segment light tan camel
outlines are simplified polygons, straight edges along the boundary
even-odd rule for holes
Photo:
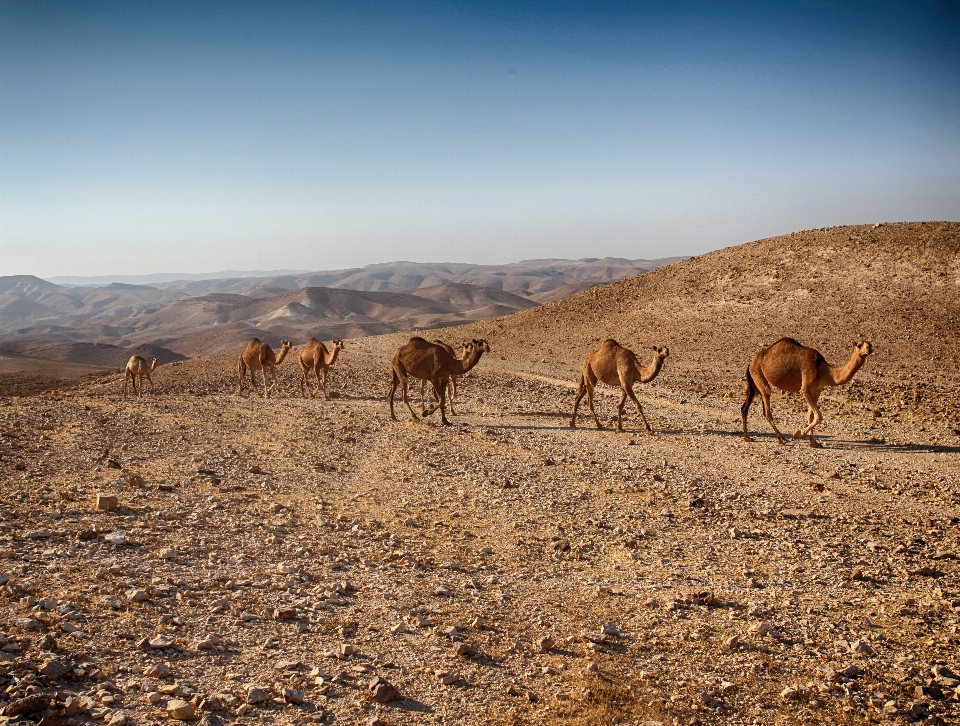
[[[617,430],[622,431],[622,417],[626,400],[628,395],[636,405],[647,431],[652,430],[644,415],[643,410],[633,391],[633,386],[637,383],[647,383],[653,380],[661,370],[664,360],[669,354],[669,348],[653,346],[656,355],[648,367],[641,367],[635,354],[612,339],[608,339],[601,344],[600,348],[585,359],[574,406],[570,427],[576,428],[577,407],[586,393],[589,408],[594,417],[598,429],[603,429],[594,407],[594,390],[598,381],[614,386],[620,386],[623,392],[618,408]]]
[[[824,419],[817,403],[824,387],[844,385],[849,382],[862,366],[872,351],[871,342],[857,341],[850,357],[843,366],[837,367],[829,365],[818,351],[804,346],[791,338],[782,338],[772,345],[757,352],[746,372],[746,399],[741,409],[745,442],[752,441],[747,431],[747,418],[751,404],[758,393],[761,398],[765,417],[775,432],[781,445],[787,443],[773,420],[770,398],[771,386],[790,392],[800,392],[808,406],[806,428],[795,433],[794,440],[809,435],[810,445],[818,448],[822,446],[814,438],[813,429]]]
[[[312,369],[317,379],[317,387],[311,394],[311,398],[315,397],[322,387],[325,399],[330,400],[327,387],[328,370],[336,361],[340,350],[344,348],[344,343],[340,339],[332,342],[333,350],[329,352],[323,343],[313,337],[309,342],[303,346],[299,352],[298,357],[302,375],[300,383],[302,397],[306,396],[306,386],[308,378],[308,374]]]
[[[451,415],[455,414],[453,407],[453,402],[457,396],[457,382],[458,376],[451,375],[449,379],[449,384],[450,394],[448,398]],[[434,339],[433,343],[440,346],[446,350],[452,357],[457,358],[457,354],[453,347],[438,339]],[[420,389],[420,395],[421,405],[425,407],[425,402],[424,397],[426,380],[421,380]],[[438,394],[434,390],[434,399],[439,400]],[[462,357],[462,353],[459,357]]]
[[[128,361],[126,365],[124,379],[123,394],[126,395],[128,381],[131,381],[134,394],[142,398],[143,388],[143,378],[145,375],[147,379],[151,384],[151,392],[154,393],[154,384],[152,383],[151,372],[156,369],[158,363],[157,358],[152,358],[149,366],[144,358],[134,354]],[[139,395],[138,393],[137,380],[139,377]]]
[[[277,383],[276,366],[282,363],[292,346],[290,340],[283,340],[279,356],[277,356],[271,347],[254,336],[248,342],[238,359],[238,394],[242,396],[242,386],[248,367],[250,371],[251,385],[255,388],[255,371],[261,371],[264,381],[264,398],[268,397],[269,391],[276,387]],[[268,370],[272,374],[273,384],[267,389]]]
[[[388,395],[392,420],[397,420],[394,411],[394,398],[397,386],[401,386],[402,399],[409,409],[414,420],[419,420],[408,399],[408,378],[412,377],[430,382],[438,395],[439,403],[430,409],[423,407],[422,416],[429,416],[439,408],[443,425],[451,425],[445,415],[447,379],[453,375],[461,376],[465,374],[477,364],[483,354],[491,350],[486,340],[474,340],[465,346],[460,359],[455,358],[442,347],[419,337],[414,337],[406,344],[398,348],[392,359],[392,378]]]

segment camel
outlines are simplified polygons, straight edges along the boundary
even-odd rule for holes
[[[144,375],[151,384],[151,392],[155,391],[150,373],[157,368],[158,361],[157,358],[152,358],[149,368],[146,361],[142,356],[133,355],[128,361],[126,365],[124,379],[123,394],[126,395],[128,381],[130,381],[135,395],[138,395],[137,380],[139,377],[139,397],[142,397],[143,387],[142,382]]]
[[[748,442],[752,441],[747,431],[747,418],[750,407],[756,395],[760,394],[765,416],[782,444],[787,443],[774,422],[770,402],[771,385],[788,392],[800,392],[808,405],[806,429],[795,431],[794,440],[809,435],[810,447],[819,448],[823,446],[814,439],[813,430],[824,419],[817,403],[822,391],[826,386],[839,386],[848,383],[863,365],[867,357],[873,353],[871,342],[857,341],[850,357],[843,366],[837,367],[829,365],[818,351],[804,346],[791,338],[782,338],[772,345],[757,352],[746,372],[746,399],[741,408],[744,438]]]
[[[431,409],[423,408],[422,416],[429,416],[439,408],[443,425],[451,425],[445,415],[447,379],[452,375],[463,376],[477,364],[483,354],[491,350],[486,340],[474,340],[465,346],[461,358],[455,358],[442,347],[419,337],[412,337],[408,343],[398,348],[392,359],[392,378],[388,395],[392,420],[397,420],[394,410],[394,398],[397,386],[401,386],[402,399],[410,411],[414,421],[419,420],[408,399],[408,380],[409,376],[431,382],[440,402]]]
[[[633,386],[637,383],[648,383],[654,379],[661,370],[664,360],[669,354],[669,348],[653,346],[656,355],[648,367],[641,367],[635,354],[612,339],[608,339],[601,344],[599,349],[587,357],[582,366],[582,372],[576,397],[570,427],[576,428],[577,407],[586,393],[589,408],[594,417],[597,429],[603,429],[594,407],[594,390],[598,381],[614,386],[620,386],[623,392],[618,408],[617,431],[623,431],[622,418],[626,399],[628,395],[636,405],[639,413],[648,432],[652,430],[646,419],[642,408],[633,391]]]
[[[242,396],[242,386],[248,367],[250,371],[251,385],[255,387],[255,371],[261,371],[264,379],[264,398],[268,398],[269,391],[277,386],[277,379],[276,366],[282,363],[292,346],[289,340],[282,340],[280,353],[278,357],[271,347],[254,336],[248,342],[238,359],[238,395]],[[268,371],[272,373],[273,383],[268,389],[267,383]]]
[[[306,398],[306,387],[309,371],[313,371],[317,379],[317,387],[311,394],[311,398],[315,397],[322,387],[325,399],[330,400],[327,387],[328,369],[335,363],[340,350],[344,348],[344,342],[338,339],[332,342],[333,348],[332,352],[327,350],[324,343],[312,337],[309,342],[300,349],[298,359],[301,369],[302,377],[300,381],[301,395]]]
[[[449,398],[449,403],[451,415],[455,414],[453,407],[453,402],[457,395],[457,380],[458,376],[451,375],[449,379],[449,384],[451,391]],[[443,348],[454,358],[458,357],[453,347],[438,339],[434,339],[433,343]],[[425,406],[424,399],[426,380],[421,380],[420,391],[421,406]],[[434,396],[435,400],[439,400],[438,394],[434,391]]]

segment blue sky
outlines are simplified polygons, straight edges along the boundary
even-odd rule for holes
[[[397,260],[497,263],[540,257],[654,257],[695,253],[800,229],[879,221],[960,219],[960,10],[955,3],[647,3],[259,2],[0,2],[0,273],[48,276],[211,271],[225,269],[326,269]]]

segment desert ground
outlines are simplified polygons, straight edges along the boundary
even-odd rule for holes
[[[483,336],[492,349],[461,383],[451,427],[440,427],[437,414],[415,422],[401,402],[392,422],[386,400],[391,354],[410,334],[350,339],[332,371],[332,400],[301,398],[295,350],[279,367],[279,387],[266,401],[249,387],[236,395],[236,356],[212,356],[161,365],[143,397],[123,396],[121,370],[65,376],[26,391],[14,377],[0,379],[0,471],[4,477],[0,529],[0,696],[8,722],[139,724],[171,719],[207,723],[504,723],[644,724],[955,723],[960,719],[960,566],[960,430],[955,343],[960,225],[918,225],[823,230],[730,248],[510,316],[440,332],[451,344]],[[754,443],[742,439],[743,372],[757,347],[782,335],[797,336],[840,365],[861,336],[877,349],[851,383],[823,394],[819,450],[800,440],[779,446],[755,402],[749,421]],[[653,434],[628,405],[623,434],[611,429],[620,392],[601,385],[596,403],[606,430],[597,430],[582,403],[578,429],[569,426],[580,361],[608,335],[630,344],[645,363],[651,345],[671,346],[658,378],[636,388]],[[774,393],[774,415],[790,433],[806,419],[799,395]],[[901,253],[915,273],[883,261],[901,239],[917,248]],[[791,246],[802,274],[777,257]]]

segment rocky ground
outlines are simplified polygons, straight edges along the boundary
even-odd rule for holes
[[[385,399],[390,341],[349,341],[333,374],[334,400],[301,400],[290,361],[284,364],[277,398],[236,397],[232,356],[164,365],[155,373],[156,395],[121,397],[122,376],[111,374],[28,396],[8,387],[0,401],[0,605],[0,702],[7,722],[146,724],[167,718],[214,723],[572,723],[593,724],[952,723],[960,718],[960,566],[960,441],[937,406],[869,372],[824,398],[823,449],[777,444],[756,407],[751,419],[756,444],[740,438],[736,374],[728,390],[700,391],[665,372],[639,393],[656,435],[641,431],[636,411],[627,410],[625,433],[567,426],[574,393],[572,377],[507,369],[496,348],[462,384],[452,428],[442,428],[435,417],[415,424],[404,407],[391,422]],[[777,396],[773,405],[787,431],[804,417],[797,398]],[[604,420],[612,419],[617,397],[597,397]]]

